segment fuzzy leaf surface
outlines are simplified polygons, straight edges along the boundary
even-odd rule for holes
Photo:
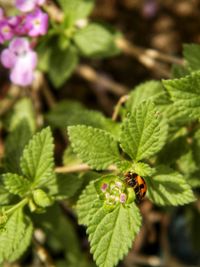
[[[40,132],[34,135],[33,137],[24,150],[23,155],[21,159],[21,168],[23,173],[25,177],[32,181],[36,185],[41,185],[47,183],[53,176],[53,169],[54,165],[53,156],[53,152],[54,148],[52,135],[51,131],[49,127],[45,128]]]
[[[196,72],[194,72],[189,75],[179,79],[165,80],[164,79],[163,83],[166,89],[169,93],[171,97],[171,98],[176,104],[176,106],[179,110],[185,112],[184,117],[188,117],[188,121],[192,119],[190,118],[197,119],[200,117],[200,71]]]
[[[109,132],[100,129],[89,127],[82,125],[72,126],[68,127],[68,131],[70,140],[72,144],[73,149],[77,154],[82,161],[86,163],[93,168],[97,170],[101,170],[105,169],[110,165],[120,160],[118,148],[118,144]]]
[[[138,209],[134,203],[133,203],[126,207],[122,205],[117,205],[113,211],[108,213],[101,205],[100,201],[96,201],[96,203],[93,208],[90,212],[90,219],[87,231],[89,235],[89,239],[91,248],[91,252],[93,253],[93,257],[96,263],[100,267],[111,267],[115,266],[119,262],[132,246],[132,242],[139,231],[141,224],[141,218],[140,213]]]
[[[136,107],[130,116],[126,118],[122,124],[120,143],[123,150],[134,160],[138,161],[153,155],[161,149],[165,142],[167,135],[167,124],[165,120],[161,118],[157,112],[154,104],[150,101],[141,103],[137,108]]]
[[[23,209],[18,209],[10,216],[6,224],[4,229],[0,231],[0,262],[7,260],[8,261],[13,261],[19,258],[25,251],[29,245],[31,241],[31,239],[33,228],[31,221],[26,217],[24,217],[22,210]]]
[[[91,209],[95,201],[98,200],[98,195],[94,185],[94,181],[91,181],[83,191],[79,198],[79,199],[76,206],[76,211],[78,215],[78,220],[79,224],[82,224],[87,226],[89,223],[89,212]]]
[[[10,193],[20,195],[18,196],[22,196],[24,195],[30,190],[31,184],[29,180],[22,176],[16,174],[10,173],[5,173],[7,174],[3,174],[4,183],[5,187]]]
[[[161,206],[171,205],[174,206],[182,205],[195,201],[195,197],[194,196],[191,188],[183,176],[179,173],[167,167],[166,167],[161,166],[163,167],[161,167],[157,169],[157,173],[155,173],[153,177],[147,178],[146,179],[148,189],[147,194],[150,200],[155,203]]]

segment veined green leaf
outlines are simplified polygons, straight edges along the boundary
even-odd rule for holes
[[[74,47],[70,47],[66,49],[62,50],[57,47],[55,47],[51,52],[50,59],[50,63],[49,61],[50,66],[48,70],[49,75],[50,79],[56,88],[57,88],[61,87],[64,83],[70,76],[74,70],[78,62],[78,58],[76,48]]]
[[[92,10],[94,6],[95,1],[93,0],[58,0],[58,2],[66,15],[68,15],[74,22],[79,19],[82,19],[88,16]]]
[[[147,194],[150,200],[155,203],[159,205],[164,206],[170,205],[175,206],[182,205],[195,201],[195,197],[194,196],[191,188],[184,178],[181,174],[167,167],[161,166],[163,167],[158,168],[156,173],[153,177],[147,178],[146,179],[148,189]]]
[[[164,144],[167,136],[167,124],[165,120],[160,117],[155,108],[155,105],[151,102],[143,102],[136,108],[129,117],[126,118],[122,124],[122,127],[120,141],[122,149],[134,160],[138,161],[151,156],[160,150]]]
[[[74,37],[74,40],[77,46],[83,55],[89,57],[108,57],[120,52],[115,43],[115,40],[116,36],[108,28],[103,25],[96,23],[90,23],[89,25],[78,31],[77,32]]]
[[[126,103],[126,107],[128,112],[134,112],[135,109],[137,105],[141,104],[143,102],[148,100],[153,101],[156,106],[156,108],[161,108],[169,104],[170,102],[170,100],[168,96],[163,87],[161,82],[152,80],[153,81],[148,81],[137,86],[134,89],[130,94],[127,102]]]
[[[134,203],[133,203],[126,207],[122,205],[117,205],[113,211],[108,213],[101,205],[101,203],[97,201],[95,205],[90,212],[90,219],[87,232],[88,232],[91,249],[94,259],[96,263],[99,267],[112,267],[116,265],[123,257],[129,250],[136,235],[139,231],[141,224],[141,218],[140,213],[138,209]]]
[[[95,201],[99,198],[96,190],[94,185],[94,181],[91,181],[83,191],[79,198],[79,199],[76,206],[76,212],[77,210],[79,224],[82,224],[87,226],[89,223],[89,212],[91,209]]]
[[[68,131],[70,140],[72,144],[73,150],[75,151],[82,161],[86,163],[93,168],[97,170],[104,170],[110,165],[120,160],[120,157],[118,149],[118,144],[109,132],[100,129],[89,127],[82,125],[77,126],[72,126],[68,127]]]
[[[46,184],[46,186],[53,176],[53,169],[54,165],[53,158],[53,148],[54,150],[53,140],[50,128],[48,127],[47,127],[40,132],[33,136],[33,137],[29,143],[24,150],[20,165],[23,173],[25,177],[31,180],[36,185],[41,185]]]
[[[28,123],[29,128],[31,131],[31,133],[34,133],[36,129],[35,114],[33,105],[32,101],[28,98],[23,98],[19,100],[14,107],[12,113],[10,120],[9,127],[10,131],[11,131],[15,130],[22,121],[26,121],[27,125]]]
[[[7,260],[8,261],[13,261],[20,257],[24,252],[27,248],[30,243],[33,229],[32,224],[29,218],[24,216],[22,210],[23,209],[17,209],[9,218],[7,222],[6,221],[5,229],[3,229],[0,233],[0,262]]]
[[[7,174],[3,174],[4,183],[5,187],[10,193],[19,195],[20,196],[24,196],[29,191],[31,186],[31,182],[29,180],[22,176],[16,174],[10,173],[5,173]]]
[[[77,125],[86,125],[106,130],[113,133],[117,132],[118,126],[118,124],[105,117],[101,112],[94,110],[89,110],[78,102],[74,101],[68,101],[64,100],[59,102],[46,116],[48,122],[52,127],[66,128],[66,126]]]
[[[163,83],[170,95],[172,100],[176,103],[176,107],[181,111],[186,112],[185,116],[188,116],[191,122],[191,118],[196,119],[200,118],[200,71],[197,72],[194,72],[189,75],[179,79],[168,80],[164,80]]]

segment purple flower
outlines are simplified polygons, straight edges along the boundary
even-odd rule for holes
[[[32,37],[36,37],[40,35],[45,35],[48,29],[48,16],[47,14],[43,12],[38,8],[34,12],[27,15],[26,20],[25,27],[28,31],[28,35]]]
[[[0,42],[1,44],[5,42],[3,41],[11,40],[13,36],[14,35],[13,30],[12,28],[6,20],[1,20],[0,23]]]
[[[31,84],[34,78],[34,70],[36,66],[37,62],[37,55],[30,47],[30,45],[26,38],[17,38],[13,40],[12,40],[8,48],[3,50],[2,54],[1,55],[1,61],[4,67],[11,69],[10,76],[11,81],[17,85],[26,86]]]
[[[4,11],[1,7],[0,9],[0,22],[3,18],[4,20]]]
[[[18,9],[23,12],[29,12],[33,10],[38,6],[36,5],[43,5],[45,2],[45,0],[15,0],[15,4]]]

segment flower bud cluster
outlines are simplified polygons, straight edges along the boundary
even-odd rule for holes
[[[126,202],[127,198],[126,192],[125,194],[124,191],[124,186],[122,182],[118,181],[113,181],[109,183],[104,182],[101,186],[101,190],[105,197],[105,200],[106,204],[110,205],[114,205],[118,203],[122,203],[123,204]]]
[[[103,177],[95,183],[95,187],[100,198],[104,203],[104,207],[109,210],[112,210],[117,204],[121,204],[125,205],[130,203],[134,201],[135,199],[135,193],[133,189],[126,186],[126,185],[123,180],[120,179],[120,177],[113,175],[108,175]]]
[[[4,11],[0,7],[0,44],[7,44],[9,41],[8,47],[2,51],[1,56],[1,62],[4,67],[10,69],[10,80],[15,84],[22,86],[26,86],[31,84],[34,78],[34,71],[36,67],[37,63],[37,55],[32,46],[30,38],[37,37],[41,36],[46,34],[48,29],[48,15],[41,10],[39,6],[44,4],[45,0],[16,0],[15,3],[16,8],[22,12],[18,15],[9,17],[5,15]]]

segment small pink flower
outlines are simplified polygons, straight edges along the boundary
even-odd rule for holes
[[[17,38],[13,40],[12,40],[8,48],[3,50],[1,54],[1,61],[4,67],[11,69],[10,76],[11,81],[17,85],[26,86],[31,84],[34,78],[34,70],[37,64],[37,55],[30,47],[30,45],[26,38]]]
[[[0,42],[1,44],[5,42],[6,41],[11,40],[14,34],[12,27],[10,26],[6,19],[2,20],[0,22]]]
[[[29,12],[33,10],[38,6],[36,5],[43,5],[45,2],[45,0],[15,0],[15,4],[17,9],[18,9],[22,12]]]
[[[103,183],[101,186],[102,193],[103,192],[105,192],[107,190],[108,186],[108,184],[107,183]]]
[[[26,17],[25,27],[28,31],[28,35],[32,37],[36,37],[41,35],[45,35],[48,29],[48,15],[40,10],[41,9],[37,9],[32,13],[28,14]]]
[[[120,196],[120,201],[121,203],[125,203],[127,198],[126,194],[125,193],[121,193]]]
[[[4,20],[4,11],[1,7],[0,9],[0,22],[3,18]]]

